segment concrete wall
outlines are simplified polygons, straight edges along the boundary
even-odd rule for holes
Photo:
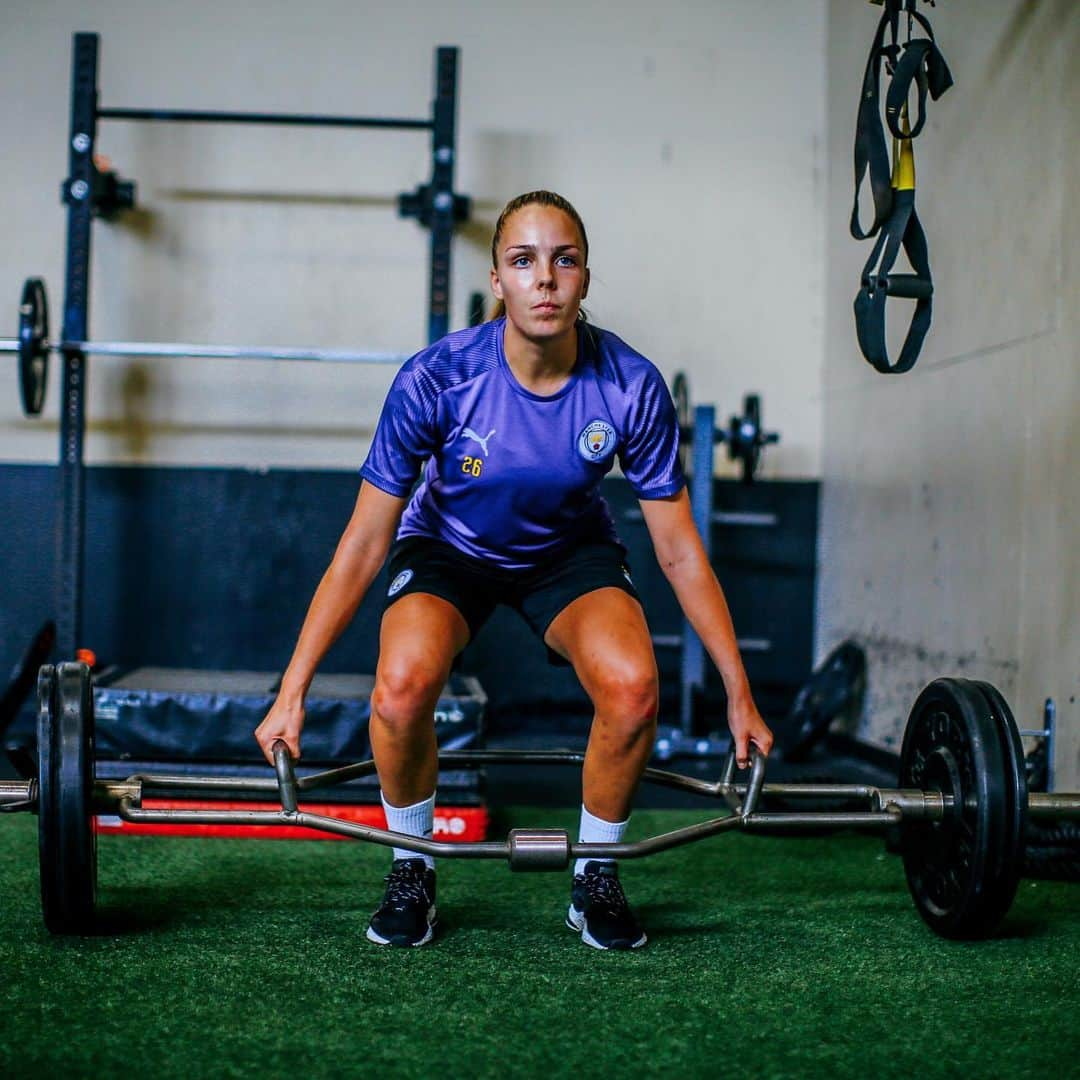
[[[752,3],[557,2],[543,7],[433,0],[394,5],[335,0],[150,4],[118,0],[7,0],[0,37],[0,126],[9,214],[0,255],[0,298],[9,297],[0,335],[13,334],[19,283],[31,272],[47,277],[55,315],[62,301],[64,216],[56,195],[66,169],[71,33],[87,29],[101,32],[101,104],[424,116],[432,95],[432,50],[440,42],[462,46],[458,188],[475,199],[476,217],[459,235],[453,281],[454,326],[465,324],[467,293],[486,284],[491,226],[505,199],[531,187],[551,186],[571,197],[587,222],[592,248],[591,314],[653,358],[667,375],[686,368],[696,399],[717,401],[724,416],[751,389],[764,394],[765,421],[785,438],[767,458],[766,475],[815,476],[821,471],[822,272],[825,0]],[[139,185],[140,211],[119,223],[95,226],[91,337],[412,350],[425,344],[426,234],[415,222],[397,219],[395,197],[428,177],[427,136],[341,131],[104,123],[97,147]],[[392,373],[386,369],[229,362],[96,359],[90,372],[88,460],[101,462],[348,467],[359,465]],[[0,461],[55,460],[58,384],[55,369],[43,420],[20,418],[13,365],[0,364]]]
[[[828,15],[828,153],[824,499],[820,552],[819,653],[851,635],[869,647],[872,689],[864,735],[894,746],[917,690],[938,673],[990,679],[1010,698],[1022,726],[1039,726],[1044,697],[1057,700],[1059,725],[1058,786],[1075,791],[1080,777],[1080,373],[1080,295],[1076,277],[1080,227],[1074,205],[1080,162],[1078,143],[1080,9],[1073,0],[954,0],[930,13],[957,85],[931,108],[931,120],[916,144],[917,206],[927,231],[936,290],[934,324],[917,368],[906,376],[876,375],[857,352],[850,306],[868,248],[846,235],[851,205],[851,144],[862,72],[876,14],[846,0],[831,0]]]

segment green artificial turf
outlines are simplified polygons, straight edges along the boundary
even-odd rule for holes
[[[1080,889],[1075,885],[1025,881],[1000,938],[963,945],[938,939],[917,919],[899,863],[874,836],[788,838],[728,835],[623,865],[623,881],[652,939],[644,951],[616,954],[591,951],[562,925],[569,883],[566,874],[512,874],[501,862],[443,862],[439,882],[443,932],[432,947],[410,950],[373,947],[362,935],[380,891],[388,853],[359,843],[108,837],[99,841],[100,899],[108,929],[94,938],[52,939],[40,925],[35,818],[23,814],[0,820],[0,857],[5,868],[0,921],[0,1077],[144,1076],[156,1077],[495,1077],[778,1076],[1066,1077],[1080,1069],[1078,958],[1080,954]],[[636,813],[630,838],[650,835],[703,817],[683,810]],[[574,826],[573,813],[519,809],[497,825]]]

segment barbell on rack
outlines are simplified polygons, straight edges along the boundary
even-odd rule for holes
[[[50,341],[47,296],[42,278],[29,278],[24,282],[19,309],[18,338],[0,340],[0,351],[18,354],[20,392],[24,414],[36,417],[43,410],[48,374],[50,352],[103,356],[176,357],[296,361],[402,365],[411,355],[388,352],[264,346],[244,346],[166,342],[96,341]]]
[[[727,428],[716,426],[712,433],[712,445],[725,443],[730,461],[739,463],[743,483],[753,483],[759,467],[764,446],[780,442],[779,432],[765,432],[763,427],[761,397],[757,394],[748,394],[744,397],[742,415],[730,415]],[[688,378],[685,372],[679,371],[673,377],[670,389],[675,406],[680,433],[680,459],[685,471],[688,465],[689,447],[696,444],[695,433],[697,422],[696,410],[692,407]]]
[[[973,939],[991,936],[1011,906],[1021,874],[1026,817],[1080,818],[1080,794],[1028,793],[1019,734],[1006,701],[990,683],[940,677],[924,689],[913,706],[903,740],[898,788],[890,789],[869,785],[765,784],[765,759],[755,754],[748,782],[736,784],[733,753],[715,783],[653,768],[645,769],[645,781],[724,800],[728,814],[632,843],[575,844],[563,829],[514,829],[502,842],[450,843],[422,839],[304,811],[300,805],[304,793],[375,773],[371,760],[297,778],[284,742],[275,743],[275,779],[138,775],[122,780],[98,780],[94,774],[94,697],[90,669],[80,662],[41,667],[38,680],[38,775],[27,780],[0,781],[0,811],[37,811],[42,900],[45,924],[53,933],[82,933],[94,926],[97,882],[95,813],[110,813],[135,823],[299,826],[444,858],[505,858],[512,870],[565,870],[577,858],[638,858],[731,830],[760,831],[843,827],[887,830],[899,825],[905,873],[912,897],[923,920],[941,937]],[[575,751],[446,751],[439,756],[442,766],[477,767],[486,764],[582,764],[584,755]],[[142,804],[146,796],[183,790],[185,797],[220,799],[277,793],[280,811],[146,809]],[[851,810],[769,812],[768,799],[850,802]]]

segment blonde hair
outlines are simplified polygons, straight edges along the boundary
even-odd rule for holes
[[[588,263],[588,242],[586,230],[581,217],[570,202],[555,192],[541,189],[520,195],[509,201],[500,214],[495,227],[491,245],[492,267],[497,269],[498,246],[507,222],[516,212],[530,205],[536,205],[555,208],[567,214],[574,223],[581,237],[584,263]],[[502,300],[497,300],[491,316],[492,320],[500,318],[505,314],[505,306]],[[578,315],[583,320],[587,317],[582,309]]]

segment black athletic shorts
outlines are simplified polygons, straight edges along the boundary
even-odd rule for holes
[[[386,606],[411,593],[428,593],[448,601],[463,615],[473,639],[499,602],[518,611],[541,641],[554,618],[576,598],[602,587],[617,587],[640,602],[632,581],[624,547],[612,541],[582,543],[531,570],[510,571],[469,556],[447,543],[423,537],[406,537],[394,543],[389,556],[389,583]],[[548,659],[551,664],[566,666],[568,662],[549,648]]]

